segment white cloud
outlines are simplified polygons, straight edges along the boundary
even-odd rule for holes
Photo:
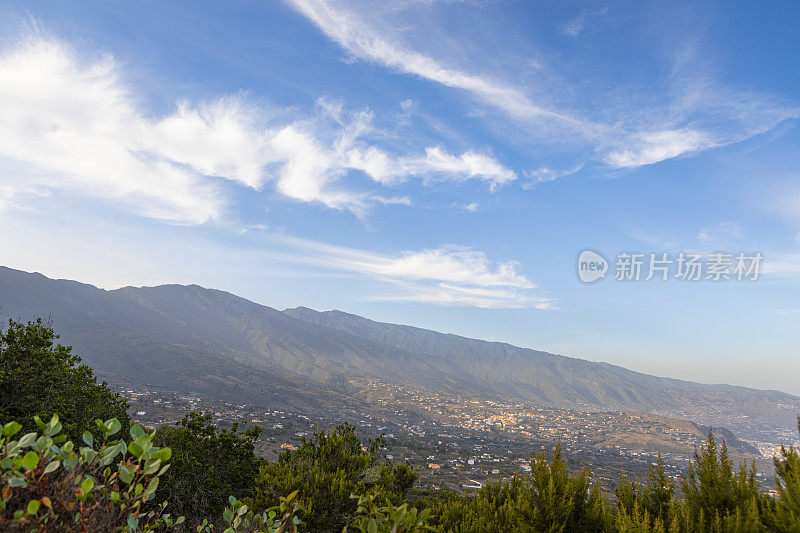
[[[376,300],[415,301],[448,305],[460,305],[490,308],[533,307],[544,309],[552,307],[550,300],[533,295],[536,285],[519,272],[519,265],[516,261],[491,262],[484,252],[460,246],[451,245],[416,251],[405,251],[398,254],[389,255],[330,245],[318,242],[283,236],[271,235],[270,239],[304,252],[293,259],[330,269],[366,275],[391,284],[398,288],[399,292],[373,296]]]
[[[465,152],[460,155],[451,154],[440,147],[426,147],[425,156],[394,158],[383,151],[374,147],[370,147],[366,150],[352,149],[347,152],[348,165],[352,168],[360,169],[377,182],[387,185],[392,185],[402,181],[411,176],[421,176],[427,181],[460,181],[475,179],[489,183],[492,190],[502,185],[517,179],[516,173],[502,165],[491,156],[471,151]]]
[[[282,195],[303,202],[317,202],[334,209],[346,209],[361,214],[374,202],[410,204],[409,198],[396,198],[366,190],[351,190],[342,183],[350,170],[362,170],[379,185],[390,185],[416,175],[428,180],[482,180],[493,188],[516,178],[515,174],[490,156],[469,150],[457,156],[433,145],[422,155],[391,155],[370,143],[372,113],[365,111],[348,115],[340,103],[321,98],[318,115],[288,123],[274,112],[252,104],[242,95],[223,97],[208,103],[179,102],[173,112],[157,119],[147,115],[138,105],[138,97],[122,80],[111,55],[91,60],[82,59],[64,43],[37,36],[8,49],[0,57],[0,183],[4,205],[27,189],[64,189],[123,204],[137,214],[179,223],[199,224],[221,220],[229,203],[223,187],[226,182],[260,191],[270,181]]]
[[[764,274],[787,278],[795,278],[800,276],[800,254],[794,253],[764,253],[765,257],[762,270]]]
[[[452,204],[452,207],[457,209],[462,212],[475,213],[481,210],[482,208],[480,204],[476,202],[456,202]]]
[[[583,32],[587,24],[593,19],[604,16],[607,12],[607,7],[603,6],[598,9],[591,11],[587,9],[583,10],[567,22],[561,26],[561,32],[565,35],[571,37],[576,37]]]
[[[541,183],[552,182],[565,177],[575,174],[584,168],[585,164],[581,162],[565,170],[556,170],[546,167],[542,167],[529,171],[525,172],[525,176],[529,178],[529,182],[524,185],[524,188],[530,189]]]
[[[11,165],[6,161],[2,178],[6,187],[22,188],[34,185],[73,188],[91,195],[133,204],[146,215],[178,222],[200,223],[219,217],[223,202],[215,186],[199,178],[196,173],[162,158],[151,150],[151,140],[145,134],[157,131],[155,125],[147,121],[135,110],[130,97],[118,82],[111,58],[105,57],[91,64],[82,65],[60,44],[40,40],[23,44],[0,56],[0,155],[18,163],[13,172],[6,170]]]
[[[706,137],[704,133],[688,129],[682,129],[638,134],[633,137],[625,148],[614,149],[605,156],[605,162],[615,168],[632,168],[655,163],[679,156],[696,152],[716,146],[718,143]]]
[[[439,305],[466,306],[490,309],[507,308],[533,308],[544,310],[553,308],[552,302],[547,299],[537,298],[519,293],[521,292],[500,288],[482,288],[457,286],[446,283],[439,283],[434,286],[426,287],[406,287],[404,293],[387,296],[377,296],[372,299],[386,301],[413,301]]]
[[[454,245],[418,250],[378,252],[326,244],[318,241],[290,237],[269,226],[254,224],[229,232],[206,232],[174,225],[142,224],[88,207],[84,216],[76,217],[71,209],[58,205],[45,218],[34,212],[0,212],[0,226],[8,230],[0,233],[0,249],[13,250],[4,266],[42,273],[50,277],[74,279],[110,289],[128,285],[158,285],[166,283],[192,283],[233,292],[267,305],[294,305],[322,301],[337,305],[356,300],[412,301],[436,305],[490,308],[552,308],[552,302],[538,295],[539,290],[514,261],[494,261],[481,251]]]

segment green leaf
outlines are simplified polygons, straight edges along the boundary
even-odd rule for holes
[[[29,446],[34,443],[38,435],[35,433],[26,433],[17,443],[17,448],[24,448]]]
[[[131,437],[135,439],[145,434],[145,432],[143,428],[138,424],[134,424],[129,430]]]
[[[18,488],[27,486],[27,482],[26,479],[18,477],[13,477],[7,481],[7,484],[12,487]]]
[[[128,445],[128,451],[132,454],[137,458],[140,458],[144,452],[143,446],[139,445],[135,440]]]
[[[155,478],[152,478],[148,485],[147,489],[147,493],[148,492],[152,493],[155,492],[159,484],[159,478],[157,477],[153,477]]]
[[[22,429],[22,425],[14,421],[4,424],[2,431],[2,435],[5,437],[11,437]]]
[[[59,460],[54,460],[47,464],[47,465],[44,470],[43,474],[48,474],[58,469],[61,463]]]
[[[39,453],[43,452],[49,448],[53,443],[53,439],[45,435],[38,438],[34,444],[33,448]]]
[[[38,454],[34,451],[30,451],[22,458],[21,463],[22,466],[29,470],[34,470],[38,465],[40,458]]]
[[[120,464],[119,469],[119,477],[125,484],[130,485],[135,475],[126,467]]]
[[[151,475],[157,472],[161,465],[161,461],[162,460],[158,459],[148,461],[145,465],[144,472],[145,475]]]
[[[94,446],[93,445],[93,435],[89,432],[87,431],[82,434],[82,439],[85,444],[90,447]]]
[[[87,477],[81,484],[81,489],[83,490],[84,494],[87,494],[93,489],[94,485],[94,481],[90,478]]]
[[[113,435],[120,431],[122,427],[121,422],[117,418],[113,418],[105,422],[105,425],[108,429],[108,436]]]
[[[159,459],[163,462],[168,461],[171,457],[172,453],[170,448],[168,447],[163,447],[165,448],[161,448],[155,453],[154,457]]]
[[[32,515],[33,515],[37,513],[40,507],[40,502],[37,500],[32,500],[28,502],[27,508],[27,512]]]

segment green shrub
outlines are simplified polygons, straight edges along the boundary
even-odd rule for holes
[[[473,532],[591,531],[604,531],[610,519],[608,506],[597,486],[592,487],[590,471],[584,468],[574,475],[569,473],[559,444],[549,462],[545,453],[541,452],[531,459],[531,474],[524,476],[515,476],[504,482],[488,483],[474,495],[466,494],[444,501],[433,508],[444,531]]]
[[[435,532],[441,531],[429,523],[431,512],[428,508],[421,511],[405,503],[397,506],[387,499],[382,507],[377,504],[378,496],[374,494],[364,496],[351,496],[358,501],[356,516],[350,525],[344,528],[343,533],[353,530],[362,533],[412,533]]]
[[[179,525],[183,518],[174,519],[163,513],[166,503],[145,509],[145,504],[153,499],[161,476],[167,470],[171,452],[169,448],[160,448],[153,445],[153,434],[146,434],[138,424],[130,428],[131,441],[110,439],[122,429],[122,423],[114,418],[104,422],[97,420],[95,424],[103,438],[96,447],[92,433],[85,432],[82,439],[85,445],[78,448],[64,435],[59,436],[62,426],[56,415],[46,425],[37,416],[35,420],[42,434],[30,432],[14,440],[22,428],[21,424],[11,421],[3,426],[0,438],[0,482],[3,488],[0,503],[0,529],[30,531],[45,529],[53,531],[148,531]]]
[[[300,517],[304,511],[296,500],[297,492],[294,492],[285,497],[281,497],[279,504],[262,513],[255,513],[243,502],[231,496],[229,502],[223,513],[224,524],[227,526],[223,533],[297,533],[299,528],[302,524]],[[205,519],[196,529],[198,533],[213,532],[214,526]]]
[[[262,509],[275,504],[282,495],[299,490],[298,500],[306,511],[305,520],[310,531],[340,531],[354,517],[358,503],[350,498],[351,494],[377,493],[397,504],[406,496],[416,478],[415,474],[407,464],[383,464],[379,451],[385,445],[382,439],[371,440],[366,452],[362,450],[360,441],[349,424],[341,424],[328,434],[323,431],[315,433],[312,439],[304,439],[298,450],[281,453],[277,462],[266,463],[261,466],[255,480],[255,495],[252,502],[256,509]]]
[[[253,488],[259,465],[263,461],[254,454],[254,444],[261,431],[256,427],[240,433],[236,424],[229,430],[218,428],[212,424],[210,416],[191,412],[174,426],[161,426],[156,432],[155,443],[160,446],[169,446],[173,451],[170,470],[162,477],[157,496],[170,502],[170,509],[186,517],[187,523],[200,523],[204,519],[221,515],[231,496],[238,499],[249,498],[254,495]],[[287,490],[281,496],[292,492]]]
[[[93,431],[95,438],[100,436],[93,420],[115,418],[119,420],[126,431],[129,424],[126,401],[118,395],[113,393],[106,384],[98,382],[91,368],[80,363],[80,356],[71,353],[71,348],[54,343],[58,338],[51,324],[38,319],[26,324],[10,320],[6,331],[0,331],[0,421],[16,421],[22,423],[24,431],[35,431],[34,416],[47,419],[58,412],[64,433],[76,442],[84,431]]]

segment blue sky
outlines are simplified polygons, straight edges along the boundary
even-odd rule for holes
[[[272,307],[338,308],[373,318],[517,344],[668,376],[799,392],[800,346],[800,71],[797,67],[799,7],[798,3],[692,2],[556,2],[408,0],[389,2],[291,0],[284,2],[139,2],[0,2],[0,245],[5,265],[112,288],[131,284],[192,283],[227,290]],[[575,260],[583,249],[597,250],[612,262],[618,253],[763,253],[763,274],[755,281],[652,281],[580,283]]]

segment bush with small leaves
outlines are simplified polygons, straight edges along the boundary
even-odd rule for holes
[[[419,511],[405,503],[397,506],[387,499],[382,507],[377,504],[378,495],[373,494],[362,496],[350,496],[358,500],[357,515],[349,527],[345,526],[343,533],[350,531],[362,533],[411,533],[438,532],[441,530],[428,523],[431,516],[430,508]]]
[[[223,533],[297,533],[302,521],[300,517],[304,511],[296,499],[297,490],[285,497],[281,497],[279,504],[262,513],[255,513],[243,502],[232,496],[229,499],[229,504],[223,512],[223,518],[227,526]],[[198,533],[204,533],[213,532],[214,527],[207,519],[195,528]]]
[[[169,448],[160,448],[153,445],[153,434],[148,434],[137,424],[130,428],[131,440],[112,439],[123,427],[117,418],[95,422],[102,440],[96,443],[92,433],[86,431],[82,437],[84,446],[77,446],[63,435],[58,435],[63,427],[55,414],[47,424],[35,416],[40,433],[32,432],[15,439],[22,428],[21,424],[12,421],[3,425],[0,435],[0,529],[24,531],[149,531],[174,527],[183,521],[182,517],[175,519],[164,513],[166,503],[145,505],[154,498],[160,475],[167,470],[171,452]]]

